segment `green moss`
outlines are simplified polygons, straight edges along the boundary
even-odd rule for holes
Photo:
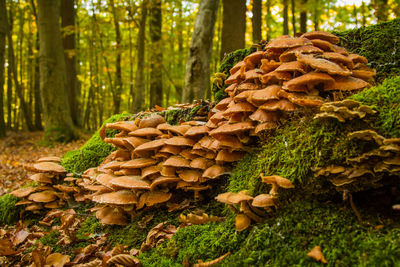
[[[16,206],[14,205],[18,202],[19,198],[9,194],[6,194],[0,197],[0,225],[4,225],[5,224],[9,225],[15,223],[19,218],[19,214],[21,210],[20,206]]]
[[[57,245],[57,243],[60,239],[60,233],[57,231],[52,231],[50,232],[38,240],[40,243],[46,246],[50,246],[52,248],[52,252],[54,253],[56,252],[61,253],[65,253],[65,252],[64,248],[59,245]]]
[[[95,235],[102,232],[103,228],[101,224],[97,219],[95,216],[90,216],[82,223],[80,227],[76,233],[76,236],[78,239],[85,240],[91,239]]]
[[[71,172],[79,175],[80,174],[87,169],[93,167],[98,166],[104,159],[107,156],[116,149],[115,147],[110,144],[103,142],[99,134],[100,128],[79,150],[71,151],[67,152],[63,157],[61,163],[68,172]],[[121,114],[114,115],[105,121],[103,124],[119,121],[125,120],[130,118],[131,114],[125,113]],[[118,131],[107,131],[107,136],[112,137]]]
[[[382,23],[375,25],[342,32],[333,32],[341,38],[340,46],[341,45],[348,49],[348,50],[366,57],[369,61],[369,65],[377,70],[377,74],[376,78],[377,82],[381,82],[386,78],[390,76],[397,75],[400,73],[400,54],[398,50],[399,48],[400,34],[400,19],[396,19],[391,21]]]
[[[40,142],[39,145],[47,146],[51,146],[55,143],[66,143],[70,142],[79,138],[77,131],[73,128],[58,127],[54,127],[52,128],[46,129],[45,134],[43,138]]]
[[[224,57],[218,70],[219,73],[223,73],[227,75],[228,78],[230,76],[229,71],[234,65],[242,60],[248,55],[253,52],[256,51],[255,48],[249,48],[245,49],[240,49],[228,54],[228,55]],[[222,99],[226,97],[227,97],[227,95],[224,91],[224,89],[229,85],[225,85],[221,88],[219,88],[214,84],[212,88],[212,89],[214,96],[215,101],[218,102]]]
[[[372,105],[377,112],[377,114],[371,118],[374,128],[380,133],[388,137],[400,137],[400,75],[386,80],[381,84],[377,86],[361,92],[350,97],[361,102],[367,105]]]

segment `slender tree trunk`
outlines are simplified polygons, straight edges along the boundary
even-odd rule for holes
[[[262,14],[262,1],[260,0],[253,0],[252,15],[252,21],[253,39],[253,43],[257,43],[261,41],[262,37],[261,36]]]
[[[307,32],[307,9],[306,4],[307,6],[307,0],[302,0],[301,4],[300,21],[300,32],[303,33]]]
[[[221,45],[220,58],[222,59],[225,55],[238,49],[244,48],[245,44],[246,18],[246,0],[222,0],[223,6],[223,21],[222,32]]]
[[[185,85],[183,95],[183,100],[186,102],[190,102],[196,99],[202,99],[206,90],[210,87],[210,82],[209,78],[210,76],[209,70],[212,50],[212,44],[214,33],[214,27],[216,20],[219,2],[218,0],[201,0],[198,13],[197,14],[191,41],[188,59],[186,64]]]
[[[1,138],[5,137],[6,133],[6,127],[4,117],[4,86],[5,58],[6,37],[7,33],[7,17],[6,4],[5,0],[0,0],[0,106],[1,104],[0,113],[0,138]]]
[[[8,64],[7,69],[7,127],[8,129],[12,129],[13,125],[13,118],[12,114],[13,110],[12,111],[13,94],[12,79],[13,81],[11,68],[9,62],[11,62],[12,54],[10,49],[7,49],[7,60]],[[9,20],[8,27],[7,36],[9,31],[12,35],[12,28],[13,24],[12,17],[9,16]],[[8,47],[10,47],[10,40],[7,38]],[[11,12],[11,6],[10,8],[10,14]]]
[[[319,30],[319,12],[320,14],[319,5],[319,0],[315,0],[314,5],[313,19],[314,25],[314,30],[317,31]]]
[[[377,19],[378,22],[383,22],[388,20],[389,7],[388,0],[372,0],[371,3],[372,6],[374,10],[374,14]]]
[[[150,107],[157,105],[162,106],[163,100],[163,91],[162,68],[163,59],[162,46],[162,21],[161,0],[150,0],[150,15],[149,19],[150,27],[149,26],[151,43],[150,72]]]
[[[283,7],[283,33],[284,35],[288,35],[289,33],[289,23],[288,10],[289,12],[288,0],[284,0],[282,1]]]
[[[114,112],[115,114],[119,113],[121,102],[121,96],[123,84],[122,83],[121,57],[121,45],[122,39],[119,24],[118,18],[114,2],[114,0],[110,0],[110,3],[112,11],[116,36],[116,60],[115,85],[114,102]]]
[[[293,36],[295,36],[297,32],[296,27],[296,22],[295,9],[296,11],[295,6],[295,0],[291,0],[291,6],[292,20]]]
[[[40,74],[41,80],[40,85],[46,134],[49,141],[69,141],[75,138],[75,134],[70,110],[69,106],[68,95],[66,87],[66,75],[64,55],[59,21],[60,17],[60,1],[52,0],[38,0],[38,26],[40,42]]]
[[[267,9],[266,18],[267,30],[266,35],[266,39],[268,42],[271,38],[271,20],[272,16],[271,9],[271,1],[273,0],[267,0],[266,5],[266,11]]]
[[[357,29],[358,27],[358,16],[357,18],[358,14],[358,10],[356,5],[354,3],[353,8],[353,10],[352,11],[356,26]]]
[[[77,56],[76,55],[75,28],[75,23],[76,11],[74,5],[75,0],[61,0],[61,17],[63,33],[63,42],[64,54],[66,69],[67,85],[67,89],[71,114],[73,122],[75,126],[80,126],[80,106],[78,101],[80,94],[80,86],[79,82],[77,78],[76,61]]]
[[[141,16],[140,20],[139,31],[137,40],[137,64],[135,82],[135,94],[133,108],[133,113],[139,112],[144,106],[144,102],[145,80],[144,74],[145,62],[145,39],[147,15],[147,10],[148,2],[147,0],[143,0],[141,7]]]
[[[366,21],[367,5],[366,7],[364,0],[361,5],[362,19],[362,26],[365,27],[366,25]]]
[[[184,29],[183,20],[183,8],[182,1],[177,1],[178,9],[178,16],[177,27],[178,37],[177,35],[178,43],[178,73],[179,77],[183,77],[185,72],[184,68],[184,57],[183,36],[183,27]],[[183,82],[179,82],[176,86],[176,100],[179,102],[183,101],[182,100]],[[181,81],[184,79],[178,79]]]

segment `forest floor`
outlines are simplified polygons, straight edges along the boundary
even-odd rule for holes
[[[0,140],[0,196],[5,194],[8,190],[12,190],[21,186],[27,183],[28,176],[26,171],[23,168],[23,164],[35,161],[36,160],[41,157],[50,156],[57,156],[61,157],[68,151],[77,149],[85,143],[90,136],[85,135],[81,137],[81,139],[65,144],[56,144],[53,146],[41,146],[40,142],[44,136],[44,132],[10,132],[6,138]]]

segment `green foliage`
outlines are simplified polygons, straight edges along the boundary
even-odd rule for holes
[[[45,134],[43,138],[40,142],[40,145],[47,146],[52,146],[54,142],[55,143],[67,143],[72,141],[78,139],[79,135],[78,134],[74,128],[56,127],[52,128],[46,129]]]
[[[67,152],[62,159],[61,163],[67,171],[73,173],[80,174],[87,169],[93,167],[98,166],[104,159],[107,156],[116,149],[115,147],[110,144],[103,142],[99,134],[100,128],[79,150],[71,151]],[[131,114],[127,113],[120,114],[114,115],[108,119],[103,123],[103,127],[107,122],[108,123],[124,120],[130,118]],[[107,136],[110,137],[114,136],[117,131],[107,131]]]
[[[95,216],[90,216],[82,223],[80,227],[76,233],[76,237],[79,239],[86,240],[90,239],[91,237],[97,233],[100,233],[103,229],[102,225],[101,224]]]
[[[57,231],[52,231],[50,232],[38,240],[40,243],[46,246],[50,246],[52,248],[52,252],[55,253],[55,252],[62,253],[64,252],[64,248],[63,248],[59,245],[57,245],[57,243],[60,239],[60,233]]]
[[[19,198],[9,194],[6,194],[0,197],[0,225],[4,225],[5,224],[10,225],[16,222],[19,218],[19,213],[21,210],[20,206],[16,206],[14,205],[18,202]]]
[[[355,53],[365,56],[369,60],[369,65],[377,70],[377,74],[376,79],[378,83],[383,81],[387,77],[400,74],[400,53],[398,52],[400,39],[400,19],[394,19],[394,20],[367,27],[362,27],[357,29],[340,32],[335,32],[333,33],[341,37],[340,45]]]
[[[223,73],[227,75],[228,78],[229,76],[229,70],[237,63],[244,59],[246,56],[255,51],[255,48],[248,48],[246,49],[240,49],[228,54],[222,61],[220,66],[218,70],[219,73]],[[224,91],[224,89],[229,86],[225,85],[220,89],[214,84],[213,84],[212,90],[214,94],[214,98],[216,102],[218,102],[224,98],[228,96],[227,95]]]
[[[350,97],[361,102],[367,105],[373,106],[377,113],[372,119],[373,126],[380,133],[388,137],[400,137],[400,75],[386,80],[381,84],[377,86],[361,92]]]

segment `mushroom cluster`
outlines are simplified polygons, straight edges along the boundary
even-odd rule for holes
[[[341,101],[336,101],[324,103],[320,108],[321,112],[315,115],[313,119],[326,119],[330,118],[338,120],[340,122],[345,122],[356,118],[363,119],[368,114],[374,114],[377,112],[369,106],[365,105],[361,105],[361,103],[357,101],[349,99],[346,99]]]
[[[324,176],[342,191],[348,190],[349,191],[359,190],[365,187],[372,186],[386,175],[393,176],[400,176],[400,138],[385,138],[374,131],[367,129],[369,130],[364,130],[353,132],[348,135],[349,139],[356,139],[368,141],[374,143],[371,147],[372,149],[354,158],[348,158],[346,164],[340,166],[338,165],[332,165],[315,169],[315,177],[320,177]]]
[[[56,157],[45,157],[38,159],[35,163],[23,166],[29,171],[35,172],[29,178],[39,186],[28,186],[12,191],[11,194],[22,199],[16,203],[16,206],[25,206],[23,211],[29,211],[36,212],[40,210],[58,208],[62,206],[67,198],[59,188],[63,189],[63,185],[59,185],[58,182],[66,175],[66,171],[60,164],[60,158]]]
[[[218,202],[225,203],[236,215],[235,224],[237,232],[247,229],[251,225],[251,221],[260,222],[277,206],[278,194],[278,188],[294,188],[294,185],[286,178],[277,175],[265,176],[261,173],[260,175],[263,183],[272,185],[270,192],[267,194],[261,194],[254,197],[247,194],[245,190],[238,193],[228,192],[220,194],[215,198]],[[233,205],[240,205],[239,209]]]
[[[231,159],[229,150],[223,150],[221,155],[209,134],[209,129],[202,121],[190,121],[177,125],[169,125],[162,116],[155,114],[133,121],[124,121],[106,124],[106,128],[121,131],[112,138],[105,137],[104,141],[120,148],[112,153],[98,167],[87,170],[83,175],[83,180],[78,184],[87,191],[80,200],[88,199],[98,204],[95,208],[97,218],[103,223],[123,225],[127,224],[130,216],[134,216],[137,210],[147,207],[168,203],[173,210],[177,209],[176,204],[180,201],[184,201],[192,194],[182,194],[182,192],[193,192],[195,201],[200,198],[200,192],[211,188],[210,181],[229,173],[229,166],[225,164],[237,159]]]
[[[345,95],[359,91],[369,86],[376,72],[367,66],[367,59],[362,56],[348,53],[344,48],[337,45],[339,38],[330,33],[319,31],[313,31],[296,38],[285,35],[277,38],[269,42],[262,51],[254,52],[235,65],[230,71],[230,75],[224,82],[229,85],[224,91],[230,96],[223,100],[217,105],[213,115],[206,125],[214,129],[210,134],[217,139],[229,130],[231,134],[241,134],[245,131],[250,131],[250,135],[256,135],[262,132],[276,128],[283,112],[291,112],[297,110],[301,107],[319,107],[327,100],[341,98]]]

